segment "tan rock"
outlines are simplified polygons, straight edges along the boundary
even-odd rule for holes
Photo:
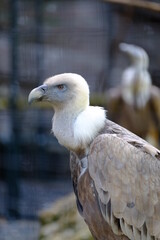
[[[43,211],[39,214],[39,218],[41,225],[40,234],[39,239],[44,240],[64,240],[62,239],[69,240],[90,240],[94,239],[92,238],[88,228],[81,216],[79,214],[76,207],[76,203],[74,194],[71,194],[59,200],[55,203],[48,209]]]

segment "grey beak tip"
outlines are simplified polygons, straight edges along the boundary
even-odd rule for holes
[[[28,104],[31,105],[33,101],[33,99],[31,97],[31,91],[28,97]]]
[[[30,93],[28,97],[28,103],[30,106],[33,102],[42,100],[42,99],[46,92],[48,88],[49,87],[45,84],[42,85],[38,87],[33,89]]]
[[[32,102],[32,100],[31,102],[28,98],[28,105],[31,106]]]

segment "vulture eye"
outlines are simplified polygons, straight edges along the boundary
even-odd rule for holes
[[[58,85],[57,84],[57,88],[60,90],[63,90],[64,89],[64,85],[62,84]]]

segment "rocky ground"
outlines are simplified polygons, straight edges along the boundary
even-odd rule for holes
[[[39,216],[40,224],[40,234],[39,236],[41,240],[63,240],[61,239],[70,240],[90,240],[94,239],[92,238],[88,228],[81,216],[79,214],[76,207],[75,197],[73,193],[72,193],[62,198],[55,203],[49,208],[46,210],[41,212]]]

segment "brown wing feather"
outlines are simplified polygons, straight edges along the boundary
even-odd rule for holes
[[[131,239],[150,239],[152,235],[155,239],[160,237],[160,161],[155,155],[159,155],[159,151],[139,138],[127,131],[122,134],[117,129],[116,133],[99,135],[92,144],[88,162],[89,160],[89,172],[94,181],[95,185],[101,205],[108,206],[109,201],[111,204],[111,211],[114,217],[119,219],[122,232]],[[102,214],[106,220],[111,226],[113,229],[111,215],[109,216],[106,208],[101,207]]]

